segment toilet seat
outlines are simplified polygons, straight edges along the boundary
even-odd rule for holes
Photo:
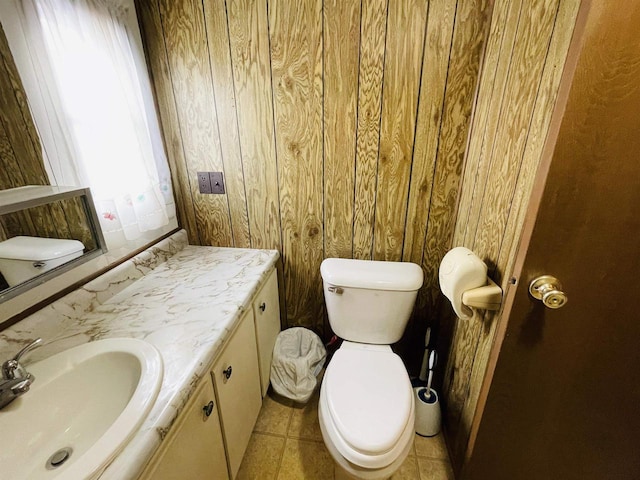
[[[386,345],[373,345],[344,342],[342,346],[334,355],[326,370],[322,385],[320,401],[324,426],[332,442],[343,457],[354,464],[366,468],[384,468],[399,457],[413,437],[414,423],[414,402],[410,381],[402,360]]]

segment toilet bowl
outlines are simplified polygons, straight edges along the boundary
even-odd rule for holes
[[[10,287],[18,285],[74,259],[83,254],[84,246],[81,241],[75,240],[21,236],[16,236],[0,243],[0,271]]]
[[[336,352],[327,367],[322,383],[318,411],[321,430],[325,444],[336,464],[336,478],[377,480],[391,477],[408,455],[413,441],[415,408],[413,392],[408,374],[400,357],[391,350],[390,344],[397,342],[404,331],[423,279],[421,268],[413,263],[368,261],[345,259],[325,259],[321,266],[325,298],[330,323],[334,332],[345,340]]]
[[[410,451],[414,434],[414,401],[411,385],[402,360],[387,346],[359,344],[345,341],[335,354],[326,370],[321,388],[319,404],[319,420],[325,444],[345,478],[367,479],[372,480],[388,478],[398,469]]]

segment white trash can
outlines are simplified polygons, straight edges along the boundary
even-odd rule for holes
[[[317,385],[317,377],[323,367],[326,357],[326,350],[319,336],[306,328],[294,327],[283,331],[277,336],[274,348],[270,375],[271,383],[276,393],[297,402],[304,403],[308,401]]]

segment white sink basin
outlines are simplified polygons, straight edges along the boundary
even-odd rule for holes
[[[107,339],[78,346],[26,367],[36,378],[30,390],[0,411],[0,477],[13,480],[24,479],[90,479],[96,477],[122,449],[138,429],[153,405],[160,389],[163,373],[162,357],[150,343],[133,339]],[[70,451],[69,458],[56,468],[48,464],[51,456],[63,449]]]

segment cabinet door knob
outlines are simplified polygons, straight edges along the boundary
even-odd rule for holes
[[[223,370],[223,374],[225,378],[225,380],[229,380],[232,374],[232,366],[229,366],[227,369]]]
[[[214,406],[214,402],[213,401],[209,401],[209,403],[203,407],[203,411],[206,417],[208,417],[212,414]]]
[[[265,311],[266,307],[266,303],[264,302],[262,302],[259,307],[259,309],[263,312]]]

